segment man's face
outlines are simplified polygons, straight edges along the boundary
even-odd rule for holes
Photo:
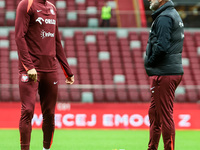
[[[159,8],[160,4],[159,0],[148,0],[150,3],[150,7],[149,8],[153,11],[157,10]]]

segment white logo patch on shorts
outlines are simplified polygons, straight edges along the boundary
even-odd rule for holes
[[[22,74],[21,79],[22,82],[28,82],[29,80],[29,76],[26,74]]]

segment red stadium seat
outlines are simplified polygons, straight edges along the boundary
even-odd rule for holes
[[[62,88],[60,88],[59,91],[59,93],[58,97],[59,101],[64,102],[70,102],[70,98],[68,89]]]
[[[175,102],[187,102],[187,99],[186,94],[180,94],[176,96],[175,97]]]
[[[189,102],[197,102],[198,98],[198,94],[196,89],[186,89],[186,95]]]
[[[0,101],[9,101],[7,102],[12,101],[11,92],[10,88],[5,87],[7,88],[3,87],[0,89]]]
[[[116,94],[118,102],[128,102],[128,95],[126,89],[116,89]]]
[[[135,89],[129,88],[128,91],[128,97],[129,97],[128,101],[131,102],[140,102],[141,100],[138,89],[133,88]],[[133,85],[134,85],[134,84],[130,84]],[[135,84],[135,85],[136,85],[137,84]]]
[[[94,102],[105,102],[105,97],[103,89],[93,89],[94,97]]]
[[[146,89],[140,88],[140,96],[142,101],[145,102],[150,102],[151,96],[150,90],[148,89]]]
[[[73,89],[71,88],[69,92],[70,94],[70,101],[73,102],[81,102],[81,91],[78,89]]]
[[[106,102],[116,102],[117,100],[116,95],[114,89],[106,89],[104,90],[105,92]]]

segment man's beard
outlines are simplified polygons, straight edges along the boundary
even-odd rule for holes
[[[157,10],[158,9],[160,4],[158,0],[156,2],[152,3],[151,3],[149,8],[153,11]]]

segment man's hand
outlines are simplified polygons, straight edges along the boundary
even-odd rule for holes
[[[35,68],[28,70],[27,73],[30,79],[31,78],[33,80],[35,81],[33,82],[37,82],[37,70],[36,72]]]
[[[74,82],[74,75],[71,77],[67,77],[65,81],[66,84],[73,84]]]

